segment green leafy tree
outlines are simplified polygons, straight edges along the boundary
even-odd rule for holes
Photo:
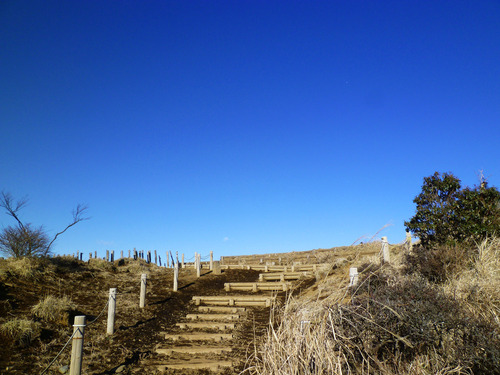
[[[16,226],[7,226],[0,231],[0,252],[17,258],[35,256],[47,256],[50,252],[51,247],[57,238],[71,227],[84,220],[88,220],[88,217],[84,217],[87,207],[79,204],[73,211],[73,220],[61,231],[55,234],[51,241],[42,226],[38,227],[34,227],[29,223],[25,223],[20,220],[18,212],[28,203],[26,198],[15,201],[10,193],[2,192],[0,198],[0,208],[5,209],[6,214],[12,217],[16,222]]]
[[[480,240],[492,235],[500,233],[500,192],[494,187],[488,187],[486,181],[481,181],[481,186],[461,188],[461,181],[451,173],[441,173],[436,172],[431,176],[425,177],[421,192],[413,201],[416,205],[416,215],[404,223],[407,229],[420,238],[423,244],[453,244]]]

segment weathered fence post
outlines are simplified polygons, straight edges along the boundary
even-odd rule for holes
[[[108,311],[107,330],[107,334],[111,336],[114,332],[115,310],[116,312],[116,288],[110,288],[109,291]]]
[[[350,281],[349,285],[350,287],[355,286],[358,284],[358,272],[356,267],[353,267],[349,269],[349,275]]]
[[[169,252],[167,249],[166,253],[167,261],[166,260],[167,268],[170,268],[170,263]]]
[[[197,256],[197,267],[196,265],[197,278],[201,277],[201,254],[198,253]]]
[[[212,270],[213,270],[213,251],[210,251],[210,264],[209,269]]]
[[[145,304],[146,293],[147,275],[148,274],[141,274],[141,281],[140,298],[139,308],[144,308]]]
[[[382,255],[381,264],[388,263],[390,263],[390,258],[389,245],[386,237],[385,236],[381,238],[382,240],[382,250],[381,248]]]
[[[221,274],[221,270],[220,263],[219,261],[214,261],[213,266],[213,272],[215,275],[219,275]]]
[[[182,261],[181,268],[185,268],[184,255],[184,253],[182,253]]]
[[[89,260],[92,259],[92,254],[90,251],[89,256]]]
[[[95,256],[95,259],[97,259],[97,251],[95,251],[95,255],[94,253]]]
[[[128,257],[130,260],[131,256],[131,251],[129,248],[128,253]]]
[[[114,262],[114,250],[112,250],[111,253],[111,262]]]
[[[133,256],[134,260],[138,260],[138,256],[137,251],[134,247],[134,254],[133,252],[134,255]]]
[[[82,361],[83,351],[84,329],[86,325],[86,316],[75,316],[74,321],[73,330],[72,347],[70,369],[70,375],[81,375]]]
[[[178,291],[178,279],[179,267],[178,263],[175,263],[174,268],[174,272],[173,287],[173,291],[176,292]]]
[[[121,257],[119,258],[123,259],[124,257],[124,252],[125,251],[121,250]]]
[[[155,262],[155,264],[158,264],[157,250],[154,250]]]
[[[109,250],[106,250],[106,261],[110,262],[109,261]]]
[[[159,264],[160,268],[162,265],[161,256],[158,256]]]
[[[407,249],[410,253],[412,250],[412,238],[411,233],[407,230],[406,234],[406,238],[405,243]]]

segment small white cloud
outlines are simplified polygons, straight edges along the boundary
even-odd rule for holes
[[[229,241],[229,237],[224,237],[223,240],[223,242],[225,242]]]

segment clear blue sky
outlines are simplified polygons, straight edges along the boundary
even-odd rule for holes
[[[295,251],[349,245],[361,236],[373,236],[384,224],[393,224],[382,232],[392,243],[404,240],[404,222],[414,214],[413,198],[419,193],[423,178],[437,171],[455,173],[467,186],[477,183],[476,171],[483,169],[491,184],[500,187],[500,2],[494,1],[172,1],[39,1],[5,0],[0,2],[0,189],[19,197],[29,195],[30,203],[21,213],[21,219],[43,226],[53,235],[70,221],[72,208],[79,202],[88,204],[91,220],[80,223],[59,238],[53,251],[61,253],[136,249],[209,253],[221,255]],[[10,217],[0,215],[0,226],[12,224]]]

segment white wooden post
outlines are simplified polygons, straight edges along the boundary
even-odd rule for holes
[[[356,267],[352,267],[349,271],[350,282],[349,285],[350,287],[355,286],[358,284],[358,272]]]
[[[185,258],[184,257],[184,253],[182,253],[182,263],[181,267],[184,268],[185,268],[185,264],[184,260]]]
[[[107,334],[111,336],[114,332],[115,311],[116,309],[116,288],[110,288],[109,291],[108,313],[107,328]]]
[[[215,275],[219,275],[221,274],[221,270],[220,263],[219,261],[214,261],[213,266],[213,272]]]
[[[382,240],[382,257],[381,262],[382,264],[386,263],[390,263],[390,258],[389,245],[386,237],[385,236],[381,238]]]
[[[210,265],[209,269],[212,270],[213,270],[213,251],[210,251]]]
[[[173,291],[176,292],[178,291],[178,277],[179,267],[178,263],[175,263],[174,268],[174,272],[173,287]]]
[[[408,230],[406,233],[406,239],[405,243],[406,243],[407,250],[411,252],[412,250],[412,237],[410,232]]]
[[[201,254],[197,254],[197,260],[198,258],[196,270],[197,274],[197,278],[201,277]]]
[[[166,259],[167,268],[170,268],[170,261],[169,252],[167,249],[166,253],[167,261]]]
[[[121,250],[121,259],[125,258],[124,257],[124,252],[125,251]]]
[[[72,342],[72,347],[70,369],[70,375],[81,375],[82,361],[83,351],[84,329],[86,325],[86,316],[75,316]]]
[[[147,274],[141,274],[141,281],[140,298],[140,302],[139,306],[140,308],[144,308],[145,304],[146,290],[147,278]]]

